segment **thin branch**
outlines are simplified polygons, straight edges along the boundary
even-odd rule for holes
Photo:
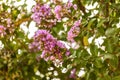
[[[19,21],[15,22],[15,24],[13,25],[18,26],[22,23],[28,21],[32,20],[31,19],[29,16],[28,18],[20,19]]]
[[[85,8],[82,3],[81,0],[77,0],[79,9],[85,14],[86,14]]]

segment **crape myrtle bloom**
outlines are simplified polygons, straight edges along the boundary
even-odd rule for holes
[[[50,31],[45,30],[41,29],[43,30],[38,30],[35,34],[33,38],[33,42],[29,45],[29,49],[32,51],[37,52],[38,51],[42,51],[42,54],[40,55],[41,57],[42,58],[47,61],[48,60],[53,60],[57,58],[60,59],[62,59],[63,55],[63,53],[67,54],[68,56],[70,53],[68,55],[68,51],[64,44],[60,41],[54,38],[49,32]]]
[[[75,79],[76,77],[76,69],[75,68],[71,70],[71,75],[70,73],[69,78],[71,78]]]
[[[78,8],[76,4],[74,4],[73,7],[76,11],[77,9]]]
[[[32,14],[31,18],[38,24],[47,28],[50,28],[54,26],[55,25],[56,25],[57,20],[61,20],[64,16],[65,18],[67,14],[68,16],[68,12],[70,15],[71,11],[71,8],[74,8],[76,10],[77,9],[77,5],[73,4],[71,3],[73,2],[68,1],[68,3],[65,3],[61,5],[62,4],[59,4],[55,5],[54,9],[52,11],[52,7],[51,9],[50,5],[46,4],[36,4],[32,9],[33,14]]]
[[[67,7],[65,8],[69,8],[68,9],[72,7],[73,6],[72,2],[69,1],[71,0],[69,0],[65,6]]]
[[[66,52],[66,56],[69,56],[70,55],[70,51],[68,49]]]
[[[8,17],[6,21],[7,23],[7,27],[11,27],[10,26],[12,22],[13,21],[9,18]]]
[[[61,5],[57,5],[54,10],[55,16],[58,20],[62,20],[61,19],[63,15],[62,9],[63,10]]]
[[[80,32],[80,26],[81,20],[78,20],[77,22],[76,20],[72,28],[68,31],[67,36],[67,40],[71,42],[76,42],[74,40],[75,36],[76,38]]]
[[[5,35],[6,34],[5,30],[7,29],[2,25],[0,25],[0,37]]]
[[[33,14],[32,15],[31,17],[36,23],[45,27],[51,28],[52,26],[56,24],[56,20],[54,19],[52,19],[52,12],[50,6],[47,4],[36,4],[32,9]]]
[[[77,5],[72,3],[71,1],[70,3],[70,0],[67,1],[69,2],[62,4],[64,5],[59,5],[59,4],[55,6],[54,11],[55,16],[58,20],[62,20],[60,19],[62,18],[67,15],[68,15],[68,12],[70,15],[71,11],[71,7],[72,8],[75,10],[77,10]]]
[[[66,7],[67,9],[74,8],[72,9],[77,10],[77,5],[72,3],[73,2],[69,2],[71,1],[69,0],[68,1],[65,5],[64,7]]]

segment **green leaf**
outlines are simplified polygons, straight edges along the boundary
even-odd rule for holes
[[[117,28],[108,28],[105,33],[106,36],[110,37],[115,35],[117,30]]]
[[[91,29],[91,25],[93,24],[96,19],[97,18],[94,18],[90,20],[87,26],[88,29]]]
[[[100,20],[97,25],[97,27],[101,27],[104,23],[106,20]]]
[[[12,14],[14,18],[12,19],[16,19],[18,15],[20,12],[17,8],[16,8],[12,10]]]
[[[16,35],[18,38],[23,39],[25,38],[25,36],[24,32],[18,32]]]
[[[105,47],[105,49],[107,52],[112,53],[113,51],[113,43],[111,43],[110,39],[107,39],[104,41],[106,49]]]
[[[0,76],[0,80],[5,80],[5,76]]]
[[[103,80],[103,78],[99,77],[97,77],[97,80]]]
[[[104,60],[108,59],[112,59],[113,57],[113,55],[111,54],[106,53],[105,55],[104,53],[104,58],[103,56]]]
[[[109,75],[105,75],[103,79],[104,80],[111,80],[111,77]]]
[[[19,2],[22,0],[17,0]]]
[[[7,6],[4,2],[2,5],[5,11],[10,7],[8,6]]]
[[[57,25],[51,29],[53,30],[57,33],[62,30],[64,29],[63,24],[63,22],[59,22],[61,23],[57,23]]]
[[[89,80],[90,72],[87,73],[85,78],[87,79],[85,80]]]
[[[104,37],[105,31],[103,27],[98,27],[97,29],[98,33],[101,37],[102,34]]]
[[[97,77],[97,80],[111,80],[110,76],[108,75],[103,76],[105,77]]]
[[[90,51],[93,56],[97,56],[98,54],[98,46],[96,45],[91,44],[90,47]]]
[[[120,80],[120,74],[119,76],[115,76],[112,80]]]
[[[84,60],[88,60],[90,58],[90,54],[85,50],[84,50],[82,51],[81,52],[80,57],[86,59]]]
[[[76,54],[77,58],[81,58],[79,57],[82,56],[81,54],[81,50],[79,48],[77,51],[76,49]]]
[[[52,28],[52,34],[53,36],[58,38],[59,39],[66,39],[66,34],[64,30],[63,23],[64,22],[59,22],[61,23],[57,23],[57,25]],[[61,31],[62,31],[62,34],[61,35],[57,34]]]
[[[114,69],[112,70],[116,70],[116,68],[118,68],[119,61],[118,57],[114,56],[111,60],[110,58],[110,66]]]
[[[118,67],[119,61],[118,57],[112,54],[105,54],[103,58],[105,60],[109,60],[109,63],[108,63],[110,66],[111,70],[113,70],[113,71],[117,69]]]
[[[103,64],[101,58],[96,58],[98,59],[95,59],[94,65],[98,68],[102,68],[103,66]]]

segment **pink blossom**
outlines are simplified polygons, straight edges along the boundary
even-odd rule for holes
[[[62,6],[58,5],[57,5],[54,10],[55,14],[55,17],[59,20],[60,20],[63,14],[62,11]]]
[[[77,37],[80,32],[80,25],[81,21],[79,19],[77,22],[76,20],[73,26],[68,32],[67,36],[67,40],[71,42],[74,42],[74,38]]]
[[[75,21],[74,26],[80,26],[81,20],[77,20],[79,21]]]
[[[73,7],[76,11],[77,9],[77,5],[75,4],[74,3]]]
[[[46,30],[38,30],[35,34],[33,38],[33,42],[30,44],[29,45],[29,49],[34,52],[42,51],[41,55],[41,59],[42,58],[45,60],[54,60],[54,58],[62,59],[62,55],[64,55],[61,53],[64,53],[60,50],[64,50],[66,53],[67,50],[64,44],[56,39]]]
[[[31,17],[36,23],[45,27],[50,28],[57,23],[56,22],[56,21],[49,17],[52,17],[53,13],[52,15],[51,7],[47,4],[43,4],[43,5],[38,4],[36,5],[32,8],[33,15],[32,13]]]
[[[69,56],[70,55],[70,51],[68,51],[70,50],[66,51],[66,56]]]
[[[73,6],[72,2],[68,1],[66,8],[67,6],[67,8],[71,8]]]
[[[1,24],[0,26],[0,36],[2,36],[6,34],[5,30],[7,29],[3,26]]]
[[[76,69],[75,68],[71,70],[71,73],[69,77],[72,78],[74,78],[75,80],[76,76]]]

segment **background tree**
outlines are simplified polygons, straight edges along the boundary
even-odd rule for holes
[[[120,11],[119,0],[70,0],[66,1],[58,0],[37,0],[32,2],[36,4],[30,4],[28,0],[16,0],[18,1],[10,0],[0,1],[0,80],[58,80],[98,80],[120,80],[120,32],[120,25],[119,21]],[[32,25],[33,33],[35,28],[36,29],[34,34],[31,38],[30,35],[31,31],[29,31],[31,24],[35,24],[36,25]],[[32,7],[29,12],[28,8],[29,3]],[[16,5],[21,2],[24,4]]]

